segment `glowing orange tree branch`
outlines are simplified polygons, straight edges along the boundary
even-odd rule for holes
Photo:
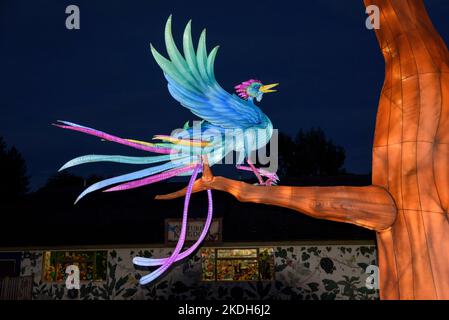
[[[396,216],[396,208],[392,198],[384,189],[375,186],[359,187],[301,187],[279,186],[261,187],[221,177],[212,176],[209,168],[205,165],[203,178],[196,181],[193,192],[197,192],[212,189],[230,193],[242,202],[250,202],[281,206],[295,210],[316,218],[351,223],[374,230],[382,230],[392,226]],[[161,200],[168,200],[186,195],[186,188],[172,194],[155,197]]]

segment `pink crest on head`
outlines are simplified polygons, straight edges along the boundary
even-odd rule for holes
[[[261,83],[261,81],[253,79],[252,79],[245,81],[238,85],[234,87],[236,90],[236,92],[240,98],[247,100],[249,97],[248,93],[247,92],[247,88],[252,84],[256,82],[259,83]]]

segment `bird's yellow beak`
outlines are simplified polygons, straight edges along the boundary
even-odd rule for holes
[[[275,92],[278,90],[270,90],[273,88],[279,85],[279,83],[275,83],[275,84],[264,85],[259,88],[259,91],[263,93],[268,93]]]

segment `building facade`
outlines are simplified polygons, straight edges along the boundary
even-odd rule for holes
[[[171,269],[154,283],[144,286],[139,285],[138,279],[150,271],[133,265],[132,260],[134,256],[165,257],[169,255],[171,249],[166,246],[140,246],[133,248],[88,248],[46,248],[23,251],[11,248],[0,253],[0,261],[2,256],[9,256],[13,253],[20,257],[19,275],[0,280],[0,292],[2,299],[71,299],[166,300],[253,300],[274,299],[281,300],[378,299],[378,291],[374,285],[377,281],[375,272],[371,275],[377,264],[375,243],[369,241],[355,242],[303,242],[289,243],[224,243],[214,246],[205,246],[194,255]],[[80,289],[76,296],[70,295],[65,284],[66,275],[64,269],[72,263],[80,267]],[[29,295],[23,292],[27,287],[23,283],[29,283]],[[16,297],[10,292],[17,292]],[[20,276],[22,283],[17,280]]]

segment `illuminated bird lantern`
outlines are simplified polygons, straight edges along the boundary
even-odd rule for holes
[[[261,81],[252,79],[235,86],[236,94],[227,93],[217,82],[214,73],[214,63],[219,46],[213,48],[208,55],[206,48],[206,31],[202,30],[196,52],[193,45],[190,21],[186,26],[183,37],[183,56],[176,46],[171,31],[171,16],[165,25],[165,42],[169,59],[165,58],[151,46],[151,51],[156,61],[161,68],[167,81],[170,94],[184,107],[203,120],[199,126],[185,124],[183,130],[175,135],[158,135],[153,138],[160,142],[148,142],[121,138],[87,127],[65,121],[58,121],[57,127],[81,132],[141,150],[159,154],[146,157],[135,157],[112,155],[87,155],[76,158],[66,163],[60,170],[86,163],[99,162],[113,162],[143,165],[158,164],[144,169],[97,182],[82,192],[75,203],[91,192],[106,188],[105,192],[133,189],[177,176],[191,176],[185,200],[182,226],[179,240],[171,256],[165,259],[152,259],[137,257],[132,262],[142,266],[160,266],[158,269],[140,279],[141,284],[145,284],[157,278],[175,262],[186,257],[196,250],[205,237],[212,219],[212,193],[208,189],[209,206],[207,219],[203,231],[195,244],[186,251],[181,253],[184,244],[187,224],[188,205],[193,184],[202,167],[203,160],[210,166],[220,163],[227,154],[237,151],[245,159],[247,166],[238,164],[237,169],[251,171],[257,176],[260,185],[273,185],[278,181],[277,174],[255,167],[250,160],[251,153],[265,146],[271,138],[273,131],[273,126],[270,120],[255,103],[261,101],[265,93],[275,92],[276,84],[264,85]]]

